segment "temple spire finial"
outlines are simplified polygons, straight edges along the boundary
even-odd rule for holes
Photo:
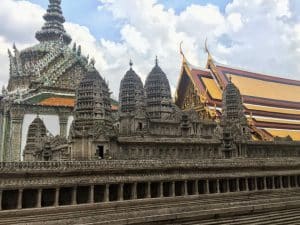
[[[155,66],[158,66],[158,56],[156,54],[155,61]]]
[[[129,62],[130,69],[132,69],[133,63],[131,58]]]
[[[66,44],[70,44],[72,39],[71,38],[66,32],[64,28],[63,24],[65,21],[65,17],[64,19],[61,7],[61,0],[49,0],[49,3],[48,8],[46,13],[43,17],[45,21],[45,23],[41,30],[36,33],[36,39],[41,42],[50,41],[57,41],[58,43],[62,41]]]

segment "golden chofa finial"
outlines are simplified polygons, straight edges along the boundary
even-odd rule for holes
[[[208,55],[208,61],[212,61],[212,57],[208,48],[207,39],[207,38],[206,36],[205,43],[205,51]]]
[[[182,56],[183,63],[187,63],[187,61],[183,52],[182,46],[183,42],[182,40],[180,43],[179,49],[180,51],[180,53]]]
[[[181,41],[180,44],[179,48],[180,46],[180,53],[184,58],[184,54],[182,48],[183,41]]]

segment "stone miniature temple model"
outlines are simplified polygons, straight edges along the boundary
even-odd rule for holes
[[[296,141],[298,132],[297,123],[280,123],[288,119],[297,119],[299,115],[291,113],[290,107],[299,108],[299,103],[283,101],[265,98],[268,94],[258,91],[257,96],[247,96],[242,84],[245,79],[257,83],[268,81],[272,84],[274,78],[259,75],[216,65],[209,53],[207,69],[197,69],[191,66],[184,57],[175,103],[172,99],[168,78],[157,59],[149,65],[150,71],[144,84],[134,69],[132,60],[120,84],[118,111],[111,98],[108,84],[95,67],[95,61],[81,55],[81,46],[68,47],[72,40],[63,27],[64,19],[59,0],[51,0],[44,18],[46,23],[36,34],[38,45],[20,51],[13,45],[13,53],[9,51],[10,65],[10,77],[8,87],[3,89],[0,99],[0,225],[17,224],[177,224],[260,224],[299,224],[300,204],[300,143]],[[274,130],[280,128],[291,134],[290,138],[276,137]],[[281,87],[292,84],[290,80],[276,79]],[[275,116],[272,120],[266,116]]]

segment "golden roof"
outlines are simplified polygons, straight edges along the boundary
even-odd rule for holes
[[[195,89],[199,90],[198,94],[202,105],[206,107],[212,107],[217,105],[219,111],[222,105],[222,89],[227,85],[230,76],[232,81],[240,90],[243,99],[246,114],[253,114],[253,127],[261,131],[265,129],[269,130],[271,135],[276,136],[285,137],[289,134],[295,140],[300,140],[300,81],[293,80],[255,73],[220,65],[214,62],[211,56],[208,58],[206,70],[195,67],[188,63],[185,57],[183,61],[181,75],[177,87],[177,99],[181,99],[175,103],[180,107],[183,101],[185,93],[185,89],[190,81],[195,87]],[[183,75],[188,78],[182,79]],[[185,81],[189,78],[189,82]],[[202,95],[206,95],[204,99]]]
[[[266,128],[263,130],[265,130],[271,134],[272,136],[277,137],[275,136],[282,137],[287,137],[288,135],[294,140],[300,141],[300,131],[298,130],[292,130],[276,129]]]
[[[226,74],[227,78],[231,76],[232,81],[239,89],[242,95],[251,96],[270,99],[287,101],[300,102],[300,86],[268,81],[256,79],[254,78],[245,77],[233,74]]]

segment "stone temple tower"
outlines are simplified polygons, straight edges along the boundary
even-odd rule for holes
[[[120,135],[132,135],[137,134],[137,135],[141,134],[145,131],[147,126],[146,121],[145,104],[145,100],[143,84],[140,78],[132,68],[133,64],[130,60],[130,68],[125,75],[121,81],[119,93],[119,101],[120,105],[119,109],[120,123]]]
[[[149,118],[153,119],[164,120],[168,120],[173,112],[171,94],[169,82],[166,75],[158,65],[158,59],[156,58],[154,67],[148,76],[145,83],[146,101],[146,110]]]
[[[241,144],[246,141],[250,139],[250,130],[248,126],[247,119],[244,113],[242,98],[239,90],[233,83],[230,78],[228,84],[223,92],[222,101],[223,106],[222,111],[223,111],[221,121],[221,125],[223,132],[223,154],[225,158],[242,156],[242,150]]]
[[[72,141],[71,158],[79,160],[87,159],[89,160],[98,157],[104,158],[104,152],[110,148],[107,145],[109,138],[113,135],[110,93],[107,84],[94,67],[94,61],[89,66],[88,72],[83,78],[80,83],[76,95],[76,104],[74,112],[74,120],[71,129],[71,137]]]

